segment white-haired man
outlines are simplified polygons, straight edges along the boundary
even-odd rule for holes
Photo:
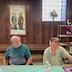
[[[45,49],[43,57],[43,63],[46,63],[47,60],[52,66],[58,66],[63,65],[63,58],[69,58],[67,59],[72,60],[72,57],[63,47],[59,46],[59,42],[60,40],[56,37],[55,37],[51,38],[51,40],[49,42],[50,46],[49,47]]]
[[[6,51],[5,56],[3,60],[4,65],[6,65],[7,64],[7,60],[9,65],[27,65],[31,64],[32,60],[32,57],[30,52],[27,46],[23,44],[21,44],[21,40],[19,36],[12,36],[10,40],[12,45],[8,47],[8,49]]]

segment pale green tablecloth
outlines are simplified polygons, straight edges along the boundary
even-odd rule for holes
[[[44,67],[39,65],[32,65],[26,66],[20,65],[22,66],[14,66],[13,72],[44,72]],[[51,66],[52,72],[64,72],[63,68],[61,67],[63,66]],[[11,72],[10,67],[11,66],[0,66],[0,70],[1,69],[3,70],[0,72]]]

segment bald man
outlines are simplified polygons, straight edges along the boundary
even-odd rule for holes
[[[7,60],[8,61],[8,65],[30,65],[32,61],[32,57],[28,47],[26,45],[22,44],[21,45],[21,40],[19,36],[12,36],[10,40],[12,45],[9,47],[8,48],[6,51],[3,61],[4,65],[6,65],[7,64]]]

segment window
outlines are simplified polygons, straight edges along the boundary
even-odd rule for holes
[[[42,21],[53,21],[54,18],[54,21],[65,21],[66,19],[66,0],[42,0]],[[56,17],[52,17],[50,14],[52,13],[50,12],[53,12],[54,10],[57,15]]]

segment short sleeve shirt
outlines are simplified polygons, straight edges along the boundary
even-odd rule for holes
[[[22,44],[17,48],[12,47],[14,46],[10,46],[7,50],[5,54],[5,58],[9,60],[9,64],[12,64],[17,65],[26,63],[26,59],[28,59],[31,55],[31,54],[27,46],[23,44]]]
[[[51,47],[46,48],[44,52],[43,58],[43,62],[44,64],[47,60],[52,66],[58,66],[63,65],[63,58],[66,58],[69,54],[63,47],[59,46],[57,49],[56,53],[54,54],[52,53],[51,48]]]

